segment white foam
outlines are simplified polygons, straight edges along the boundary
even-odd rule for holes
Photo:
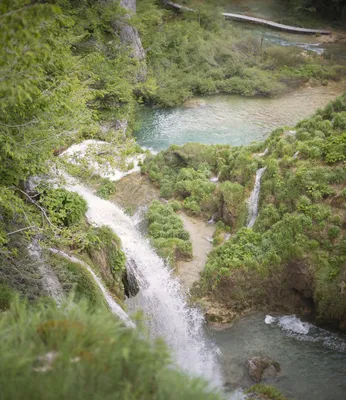
[[[269,324],[268,325],[275,323],[273,322],[276,322],[276,318],[273,317],[269,315],[266,315],[265,320],[265,324]]]
[[[311,326],[308,322],[303,322],[298,318],[294,315],[289,315],[291,316],[285,316],[280,318],[278,322],[278,324],[283,330],[305,335],[309,333]]]
[[[67,189],[78,193],[87,201],[88,205],[87,217],[90,222],[96,225],[107,225],[119,235],[128,260],[132,259],[137,266],[133,271],[136,276],[140,291],[136,297],[129,299],[129,305],[137,309],[142,309],[146,317],[151,334],[155,337],[163,337],[173,352],[175,360],[181,368],[193,375],[203,377],[216,387],[221,387],[223,381],[216,346],[206,338],[203,328],[204,322],[203,314],[197,309],[190,307],[179,282],[172,272],[151,248],[149,241],[143,238],[137,229],[134,220],[128,216],[118,207],[114,204],[98,197],[71,177],[65,176],[67,181]]]

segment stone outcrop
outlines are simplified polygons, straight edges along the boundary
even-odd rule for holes
[[[269,378],[273,378],[277,377],[281,370],[280,364],[272,360],[267,358],[258,357],[254,357],[247,360],[245,364],[249,374],[252,379],[258,384],[263,378],[265,380]]]
[[[131,56],[141,62],[140,70],[137,77],[138,81],[145,81],[146,77],[145,52],[143,48],[142,44],[137,28],[131,25],[129,21],[132,15],[136,13],[136,0],[121,0],[120,4],[124,9],[128,11],[121,19],[114,21],[113,26],[114,29],[119,32],[120,38],[122,43],[127,46],[131,49]]]

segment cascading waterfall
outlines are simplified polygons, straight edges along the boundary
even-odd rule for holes
[[[52,248],[48,250],[65,258],[72,262],[77,263],[81,265],[88,270],[97,285],[100,289],[109,307],[113,314],[117,315],[127,326],[134,328],[135,324],[131,321],[129,317],[126,313],[116,302],[109,293],[102,283],[99,277],[95,273],[89,265],[83,261],[60,250]]]
[[[204,317],[199,310],[189,307],[177,279],[173,277],[171,271],[152,249],[148,241],[144,239],[136,228],[134,221],[113,203],[102,199],[93,194],[90,190],[80,184],[70,177],[66,177],[67,181],[66,189],[80,194],[88,203],[87,217],[90,222],[100,226],[105,225],[109,226],[121,239],[127,258],[133,260],[135,267],[131,272],[135,275],[140,289],[139,295],[129,300],[129,306],[142,310],[147,318],[149,329],[153,337],[163,337],[175,356],[175,360],[180,367],[192,375],[205,378],[214,386],[222,386],[222,375],[217,357],[218,353],[217,347],[207,339],[203,331]]]
[[[247,227],[252,228],[256,220],[258,213],[258,206],[261,183],[261,180],[262,176],[266,169],[266,167],[257,170],[254,188],[252,192],[248,201],[249,209],[248,219],[248,223]]]

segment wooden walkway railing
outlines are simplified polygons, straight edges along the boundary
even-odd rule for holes
[[[276,23],[271,21],[243,15],[230,13],[223,13],[226,19],[230,19],[258,24],[267,26],[276,29],[292,33],[303,34],[312,34],[329,35],[333,32],[327,30],[313,29],[302,28]]]
[[[226,19],[230,19],[262,25],[267,26],[271,28],[297,34],[311,34],[330,35],[333,33],[327,30],[313,29],[302,28],[286,25],[281,24],[271,21],[239,14],[227,13],[221,13]],[[187,11],[196,12],[192,9],[178,4],[170,1],[164,1],[165,5],[176,9],[182,11]]]

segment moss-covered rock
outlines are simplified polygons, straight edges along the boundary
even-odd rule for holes
[[[121,249],[121,242],[118,236],[107,226],[100,227],[91,227],[91,231],[90,233],[93,238],[93,242],[89,243],[85,250],[92,261],[94,267],[100,274],[107,286],[118,298],[123,299],[124,295],[124,291],[122,283],[122,279],[125,271],[125,266],[126,258],[124,253]]]

